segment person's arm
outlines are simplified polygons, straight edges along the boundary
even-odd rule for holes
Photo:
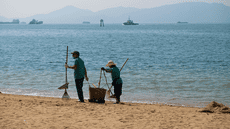
[[[112,69],[105,69],[106,72],[111,73],[112,73]]]
[[[85,77],[88,82],[87,71],[85,67],[85,69]]]
[[[77,60],[75,60],[75,64],[72,66],[68,66],[66,63],[65,66],[67,68],[68,68],[76,70],[77,68]]]
[[[77,69],[77,65],[70,66],[66,65],[65,65],[66,68],[68,68],[76,70]]]
[[[107,72],[112,73],[112,69],[108,68],[109,69],[105,69],[103,66],[101,69],[101,70],[105,70]]]

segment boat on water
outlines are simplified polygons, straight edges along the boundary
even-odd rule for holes
[[[11,22],[0,22],[0,24],[19,24],[19,19],[13,19],[13,21]]]
[[[31,20],[29,24],[43,24],[43,21],[39,21],[34,19],[32,21]]]
[[[83,21],[82,25],[83,24],[89,24],[91,23],[87,21]]]
[[[177,23],[189,23],[187,22],[182,22],[178,21]]]
[[[134,23],[132,19],[131,21],[129,16],[129,20],[128,18],[127,22],[124,22],[123,25],[139,25],[139,23]]]

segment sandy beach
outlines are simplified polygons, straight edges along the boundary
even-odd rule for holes
[[[103,128],[108,129],[121,129],[125,128],[136,129],[156,129],[167,128],[172,129],[179,128],[177,129],[186,128],[203,128],[201,129],[210,128],[220,128],[224,129],[226,128],[230,128],[230,113],[219,113],[199,112],[200,108],[196,108],[175,106],[154,104],[143,104],[131,103],[113,104],[113,102],[107,101],[103,104],[91,103],[86,100],[86,103],[81,103],[76,99],[64,100],[66,99],[47,97],[32,96],[16,95],[6,94],[0,93],[0,129],[11,129],[13,128],[17,129],[36,128],[42,129],[46,128],[51,129],[85,129],[83,128],[92,129],[98,128],[101,129]]]

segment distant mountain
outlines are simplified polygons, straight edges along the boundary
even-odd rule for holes
[[[185,21],[191,23],[223,23],[230,22],[230,7],[220,4],[212,3],[212,4],[197,2],[190,3],[192,2],[188,3],[184,3],[171,5],[167,5],[155,8],[147,9],[142,9],[144,10],[137,12],[139,13],[132,14],[132,17],[134,17],[140,21],[138,22],[142,22],[153,23],[151,22],[158,23],[174,23],[180,21]]]
[[[20,19],[20,21],[30,22],[33,18],[34,19],[45,22],[43,23],[45,24],[50,23],[50,24],[54,23],[55,24],[61,23],[62,24],[72,24],[81,23],[84,19],[88,20],[86,19],[91,15],[93,15],[93,12],[89,10],[85,10],[77,8],[73,6],[68,6],[59,10],[52,12],[48,14],[40,14],[25,18]]]
[[[120,7],[111,8],[99,11],[95,14],[100,15],[109,16],[107,17],[113,16],[118,17],[122,15],[131,13],[136,12],[141,10],[136,8],[130,7],[125,7],[127,8],[123,7],[120,6]]]
[[[52,12],[48,14],[41,14],[30,17],[18,19],[21,21],[24,21],[28,23],[33,19],[39,20],[44,22],[44,24],[80,24],[84,21],[88,21],[91,23],[99,23],[100,19],[103,19],[105,23],[117,23],[121,24],[127,20],[129,16],[134,22],[143,23],[175,23],[179,21],[193,23],[230,23],[230,7],[226,6],[222,4],[213,3],[191,2],[183,3],[171,5],[167,5],[159,7],[144,9],[131,8],[121,7],[111,8],[103,10],[97,12],[93,12],[89,10],[80,9],[73,6],[68,6],[59,10]],[[0,18],[1,22],[1,19],[7,20],[1,17]],[[7,21],[13,21],[12,20]]]

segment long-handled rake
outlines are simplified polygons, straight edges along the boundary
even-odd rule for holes
[[[67,92],[69,82],[68,84],[67,79],[67,67],[66,69],[66,75],[65,80],[65,84],[58,88],[59,89],[65,89],[65,91],[62,97],[62,98],[66,98],[69,99],[70,97]],[[67,65],[68,59],[68,45],[67,48],[66,60],[65,64]]]

